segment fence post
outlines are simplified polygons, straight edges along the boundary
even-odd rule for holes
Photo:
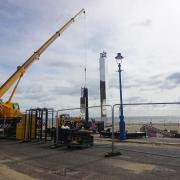
[[[58,144],[58,136],[59,138],[58,134],[59,132],[58,125],[58,112],[57,110],[56,117],[56,144]]]
[[[117,152],[119,151],[115,152],[114,149],[114,108],[116,105],[116,104],[112,106],[111,105],[112,117],[112,138],[111,136],[112,140],[112,147],[111,152],[106,154],[105,157],[110,157],[114,156],[121,155],[121,152]]]
[[[111,107],[112,115],[112,153],[114,153],[114,106]]]

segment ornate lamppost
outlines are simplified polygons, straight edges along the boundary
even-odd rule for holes
[[[119,82],[120,96],[120,106],[119,110],[120,114],[119,119],[120,117],[119,126],[120,133],[119,137],[121,140],[125,140],[126,138],[125,124],[123,110],[123,106],[122,93],[122,89],[121,74],[122,71],[121,66],[122,60],[124,57],[120,54],[122,53],[117,53],[117,56],[115,58],[118,65],[119,78]]]

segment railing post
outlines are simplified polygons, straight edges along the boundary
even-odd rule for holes
[[[57,110],[56,117],[56,144],[58,144],[58,140],[59,134],[58,136],[59,131],[58,122],[58,112]]]
[[[111,106],[112,116],[112,153],[114,153],[114,106],[115,105]]]
[[[106,154],[105,157],[110,157],[114,156],[121,155],[121,152],[116,151],[116,153],[114,149],[115,149],[114,146],[114,108],[116,105],[116,104],[112,106],[111,105],[112,117],[112,138],[111,136],[112,140],[112,147],[111,152]]]

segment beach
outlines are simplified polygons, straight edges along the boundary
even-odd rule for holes
[[[153,127],[157,128],[161,130],[165,130],[165,128],[168,132],[171,131],[178,131],[176,132],[180,133],[180,125],[177,123],[168,123],[164,124],[160,123],[152,123],[152,127]],[[140,128],[145,124],[133,123],[129,123],[127,124],[126,125],[126,129],[129,133],[138,132],[140,131]],[[115,131],[118,131],[119,128],[116,124],[115,129]]]

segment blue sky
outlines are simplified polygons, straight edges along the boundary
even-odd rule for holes
[[[90,105],[99,105],[99,55],[104,49],[107,53],[107,62],[108,70],[107,77],[108,85],[107,96],[109,104],[118,103],[119,99],[117,65],[114,58],[117,52],[121,52],[124,57],[123,65],[123,98],[125,103],[131,102],[180,101],[180,63],[179,59],[180,55],[180,38],[179,34],[180,30],[180,2],[177,0],[132,0],[85,0],[67,1],[51,0],[33,0],[29,1],[19,0],[0,0],[0,7],[0,85],[15,71],[17,66],[22,64],[35,51],[70,18],[76,14],[80,9],[85,8],[86,12],[86,17],[82,16],[57,39],[45,52],[38,61],[33,64],[24,75],[13,101],[18,101],[23,110],[32,107],[42,106],[53,107],[57,109],[68,107],[79,107],[80,88],[84,84],[83,69],[87,63],[87,85],[90,93],[89,100]],[[5,102],[9,94],[8,92],[3,98]]]

